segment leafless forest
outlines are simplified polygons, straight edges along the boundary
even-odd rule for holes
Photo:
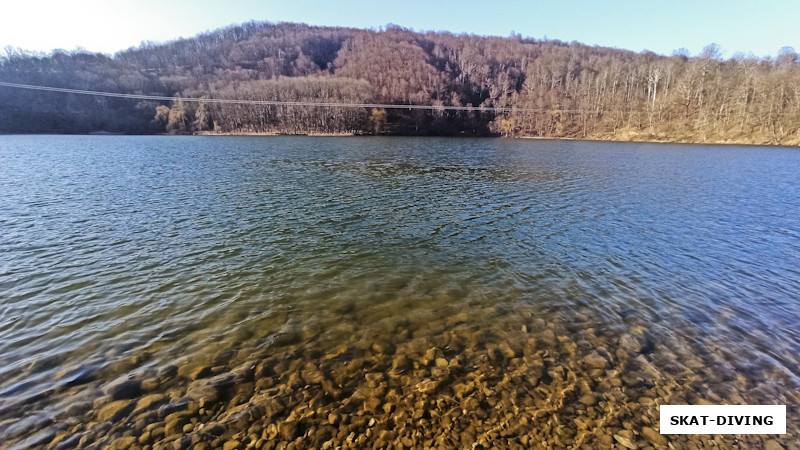
[[[560,137],[596,139],[689,142],[721,142],[800,145],[800,56],[787,46],[772,59],[737,55],[725,61],[714,44],[692,58],[683,50],[667,56],[547,40],[415,32],[392,25],[381,31],[251,22],[164,44],[146,44],[110,55],[57,51],[45,56],[7,48],[0,60],[0,81],[136,94],[276,101],[412,104],[511,108],[499,114],[490,109],[471,111],[243,105],[138,101],[0,88],[0,133],[83,133],[101,131],[127,133],[324,133]]]

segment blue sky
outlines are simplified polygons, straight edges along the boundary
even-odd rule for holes
[[[523,1],[447,1],[431,0],[359,1],[353,0],[327,1],[294,0],[284,1],[229,0],[225,1],[153,0],[126,1],[92,0],[24,0],[4,5],[0,17],[0,48],[10,46],[46,52],[55,48],[73,49],[80,46],[89,50],[110,53],[147,41],[162,41],[195,35],[200,32],[250,20],[285,21],[322,25],[376,28],[391,23],[418,30],[443,30],[478,34],[507,36],[513,31],[527,37],[556,39],[666,54],[684,47],[695,55],[709,43],[719,43],[726,58],[737,52],[759,56],[775,55],[782,46],[800,47],[800,0],[724,1],[719,0],[603,1],[596,0],[554,1],[535,0]]]

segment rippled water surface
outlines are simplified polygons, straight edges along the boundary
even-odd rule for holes
[[[225,432],[205,436],[213,446],[229,440],[259,447],[291,442],[303,448],[331,440],[340,445],[390,444],[455,446],[572,445],[664,446],[666,442],[641,430],[644,425],[657,429],[657,404],[702,402],[788,404],[788,435],[775,439],[794,446],[800,376],[800,155],[798,149],[483,139],[0,136],[0,439],[6,446],[99,445],[132,436],[144,447],[162,445],[199,432],[205,423],[225,422]],[[135,403],[147,394],[165,405],[193,402],[191,385],[249,363],[256,369],[219,395],[199,409],[183,429],[171,430],[163,414],[123,410],[110,419],[97,411],[110,401]],[[257,405],[256,398],[280,401],[285,409],[231,424],[226,415],[238,405]],[[137,427],[162,421],[167,429],[141,440]],[[752,441],[720,440],[719,446],[762,446],[761,436]],[[122,394],[112,388],[123,380],[144,384]],[[403,419],[405,401],[409,410],[440,410]],[[512,409],[525,423],[501,424]],[[300,405],[310,401],[319,407],[311,416]],[[370,391],[358,400],[366,373]],[[507,432],[480,428],[496,422]],[[359,424],[359,417],[373,418],[372,425]]]

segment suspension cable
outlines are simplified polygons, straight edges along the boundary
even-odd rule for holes
[[[0,86],[12,88],[94,96],[157,101],[176,101],[200,103],[234,104],[272,106],[294,106],[340,108],[372,108],[416,110],[490,112],[500,113],[513,112],[533,112],[584,113],[585,111],[573,109],[569,110],[537,109],[509,107],[467,106],[441,105],[399,104],[365,103],[309,102],[305,101],[285,101],[229,99],[167,96],[132,94],[86,90],[23,84],[0,81]]]

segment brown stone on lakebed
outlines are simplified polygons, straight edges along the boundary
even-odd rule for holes
[[[297,429],[297,425],[293,422],[286,421],[281,423],[278,427],[279,431],[281,437],[288,441],[292,440],[296,437]]]
[[[365,374],[365,379],[368,386],[373,387],[377,387],[380,382],[384,380],[384,375],[379,372],[370,372]]]
[[[149,409],[165,401],[166,400],[166,396],[162,394],[151,394],[143,397],[138,400],[135,407],[133,411],[134,413],[148,409]]]
[[[641,434],[647,439],[654,444],[661,446],[667,446],[667,439],[662,435],[651,427],[643,427]]]
[[[127,437],[122,437],[115,440],[107,447],[110,450],[126,450],[132,447],[136,442],[136,438],[130,436]]]
[[[438,386],[437,382],[431,379],[425,379],[416,385],[416,390],[421,393],[426,394],[431,393],[436,390]]]
[[[443,358],[443,352],[438,348],[434,347],[427,350],[425,354],[418,361],[424,366],[430,365],[432,363],[438,358]]]
[[[121,382],[112,384],[105,387],[104,393],[109,396],[114,400],[132,399],[137,397],[142,394],[141,381],[139,380],[127,380]]]
[[[631,449],[636,449],[639,447],[631,441],[630,438],[623,436],[620,434],[615,434],[613,437],[620,445],[626,448]]]
[[[398,354],[393,358],[392,365],[392,373],[400,373],[405,372],[408,368],[410,364],[408,358],[403,354]]]
[[[241,444],[238,440],[229,440],[228,442],[227,440],[223,446],[223,450],[234,450],[239,448]]]
[[[149,378],[142,380],[141,387],[142,391],[147,392],[153,391],[158,388],[161,384],[158,378],[152,377],[154,378]]]
[[[260,403],[264,409],[266,418],[271,419],[281,414],[285,411],[286,407],[278,400],[274,398],[270,398]]]
[[[374,413],[378,408],[381,404],[382,402],[379,398],[375,397],[371,397],[367,399],[366,399],[364,403],[364,409],[369,412]]]
[[[132,400],[119,400],[107,404],[100,409],[97,413],[98,420],[103,421],[109,420],[116,421],[123,417],[130,409],[132,405]]]
[[[179,411],[171,414],[164,419],[165,425],[165,433],[169,435],[173,434],[182,430],[183,426],[189,422],[192,413],[188,411]]]
[[[587,406],[591,406],[591,405],[595,404],[595,399],[594,395],[590,394],[585,394],[579,398],[580,403],[581,403]]]
[[[596,353],[585,356],[583,362],[586,367],[590,369],[604,369],[608,363],[606,359]]]
[[[231,373],[222,373],[222,374],[209,378],[200,379],[192,382],[189,386],[186,392],[186,396],[196,401],[202,401],[206,404],[214,403],[220,399],[223,390],[233,385],[236,377]]]
[[[623,334],[619,339],[619,348],[627,352],[632,353],[638,353],[642,351],[642,346],[640,342],[633,336],[628,334]]]
[[[468,397],[461,400],[460,404],[462,409],[468,412],[474,411],[478,409],[480,405],[479,400],[474,397]]]
[[[199,367],[189,371],[184,376],[190,380],[196,380],[212,376],[214,373],[212,367],[204,366],[206,367]]]
[[[311,368],[308,368],[301,373],[301,376],[305,384],[309,385],[316,384],[320,384],[326,380],[322,372],[315,367]]]

